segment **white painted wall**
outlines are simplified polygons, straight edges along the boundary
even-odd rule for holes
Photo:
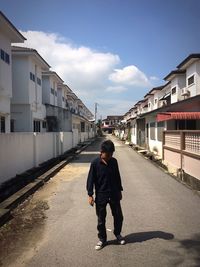
[[[63,132],[63,151],[66,151],[70,149],[74,146],[73,143],[73,133],[71,132]]]
[[[72,130],[73,136],[73,147],[75,147],[79,142],[79,133],[78,129],[74,129]]]
[[[12,79],[11,68],[12,64],[11,53],[11,44],[9,39],[4,35],[0,32],[0,49],[3,49],[10,57],[10,64],[8,64],[5,62],[0,58],[0,96],[7,96],[9,99],[12,95]]]
[[[35,145],[35,166],[37,166],[43,162],[55,157],[55,144],[54,146],[55,138],[55,133],[34,133],[35,139],[34,137]]]
[[[29,82],[30,78],[29,69],[29,62],[26,56],[18,56],[12,55],[12,82],[13,92],[13,96],[11,100],[11,104],[30,104],[29,93]]]
[[[34,165],[34,139],[33,134],[29,133],[11,133],[7,134],[2,134],[0,140],[0,148],[1,146],[0,153],[0,183],[1,183],[28,169],[32,168]]]
[[[25,104],[15,104],[11,105],[11,116],[14,121],[14,127],[15,132],[33,132],[33,119],[31,109],[29,104],[25,105]]]
[[[11,101],[12,117],[15,122],[15,131],[26,131],[28,132],[33,131],[33,120],[40,120],[42,127],[42,122],[46,117],[46,111],[45,107],[42,103],[42,86],[37,83],[37,78],[41,79],[42,73],[42,67],[38,64],[33,56],[22,55],[18,55],[13,53],[13,65],[12,69],[13,73],[13,97]],[[35,82],[30,79],[30,72],[35,75]],[[41,127],[41,131],[45,131],[47,130]]]
[[[8,180],[16,175],[21,173],[42,163],[48,160],[61,154],[75,146],[79,143],[79,134],[77,128],[71,132],[45,133],[17,133],[1,134],[0,137],[0,184]],[[82,133],[82,137],[84,140],[88,140],[88,133]]]
[[[196,64],[196,94],[199,95],[200,93],[200,60],[198,60]]]
[[[197,67],[196,63],[194,63],[190,65],[186,70],[186,84],[187,88],[190,92],[190,97],[192,97],[196,95],[197,93],[197,81],[196,83],[197,77]],[[194,75],[194,84],[192,84],[188,86],[188,78],[193,75]]]
[[[154,96],[152,96],[148,98],[148,111],[149,111],[153,110],[154,104]]]
[[[6,125],[5,130],[8,134],[10,131],[10,99],[12,96],[12,81],[11,68],[12,64],[11,53],[11,44],[9,39],[4,35],[0,32],[0,49],[4,50],[10,57],[10,63],[8,64],[0,58],[0,111],[1,115],[5,117],[5,123]]]
[[[51,96],[50,87],[50,81],[49,77],[45,76],[42,76],[42,103],[45,104],[50,104],[50,94]]]
[[[133,124],[131,130],[131,142],[136,145],[137,143],[137,126],[136,122],[133,122]]]
[[[174,94],[173,95],[171,90],[171,104],[177,102],[178,100],[178,90],[179,90],[178,86],[179,88],[178,83],[178,79],[176,76],[171,82],[171,88],[172,90],[175,86],[176,88],[176,93]]]
[[[148,143],[149,149],[152,153],[153,152],[157,151],[157,155],[162,156],[162,141],[160,141],[158,140],[157,131],[157,121],[156,123],[155,121],[155,117],[147,117],[146,120],[146,124],[147,122],[149,126],[148,129]],[[155,122],[155,135],[155,140],[152,140],[150,134],[150,124],[151,122]],[[165,123],[165,130],[166,128],[166,121]]]

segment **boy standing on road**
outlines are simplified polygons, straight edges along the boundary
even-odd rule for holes
[[[105,140],[101,145],[101,149],[99,157],[92,161],[89,172],[87,182],[87,188],[89,199],[89,203],[92,207],[96,202],[96,212],[98,220],[97,228],[98,232],[99,241],[95,247],[96,251],[104,247],[106,243],[107,239],[106,228],[105,224],[106,222],[106,207],[109,202],[112,213],[114,220],[114,234],[116,237],[119,244],[124,245],[125,241],[121,234],[122,224],[123,220],[123,216],[121,208],[120,201],[122,199],[122,195],[121,191],[123,191],[117,160],[112,156],[115,149],[113,142],[110,140]],[[95,187],[95,202],[93,197],[94,191]]]

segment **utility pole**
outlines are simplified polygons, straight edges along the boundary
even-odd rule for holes
[[[96,124],[97,114],[97,107],[98,103],[95,103],[95,136],[97,133],[97,128]]]
[[[95,123],[96,125],[97,113],[97,107],[98,103],[95,103]]]

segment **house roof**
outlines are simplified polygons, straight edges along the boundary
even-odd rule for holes
[[[51,67],[44,59],[37,51],[37,50],[31,48],[23,47],[15,46],[10,47],[12,48],[12,54],[15,55],[32,55],[36,56],[37,59],[44,65],[45,69],[49,69]]]
[[[177,67],[179,69],[183,69],[185,68],[192,63],[197,60],[200,59],[200,54],[198,53],[193,53],[195,54],[191,54],[182,61]]]
[[[179,69],[171,71],[168,75],[164,77],[164,80],[169,81],[170,81],[177,75],[181,75],[186,73],[186,70],[180,70]]]
[[[158,113],[156,117],[157,122],[165,121],[170,120],[199,120],[200,118],[200,112],[161,112],[163,113]]]
[[[149,92],[150,94],[154,92],[155,91],[159,91],[163,89],[164,85],[156,87],[155,87],[150,90]]]
[[[6,33],[6,34],[10,39],[12,44],[13,43],[23,43],[26,39],[16,28],[11,22],[4,14],[4,13],[0,11],[0,31]]]
[[[154,95],[150,93],[147,93],[144,97],[145,98],[147,98],[148,95],[149,97]]]
[[[55,71],[46,71],[42,72],[42,75],[47,76],[53,76],[57,79],[59,83],[62,82],[60,83],[64,82],[60,77]]]
[[[141,118],[147,116],[147,115],[151,115],[156,114],[160,112],[165,112],[182,111],[200,111],[200,95],[196,95],[198,96],[191,97],[178,102],[173,103],[169,105],[162,107],[159,108],[148,112],[140,115]],[[187,103],[189,107],[187,110]],[[192,106],[191,104],[192,102]]]

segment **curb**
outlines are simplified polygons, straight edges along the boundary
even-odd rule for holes
[[[79,154],[95,141],[97,139],[93,139],[90,141],[84,143],[86,144],[76,151],[74,155],[70,156],[66,159],[57,164],[49,170],[21,189],[0,203],[0,226],[1,226],[7,222],[11,216],[11,211],[15,208],[21,203],[29,196],[35,192],[41,187],[52,177],[71,161]]]

